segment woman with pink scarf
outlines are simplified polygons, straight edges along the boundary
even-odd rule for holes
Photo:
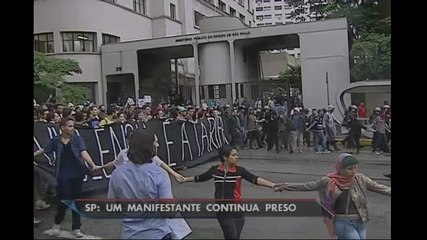
[[[391,188],[376,182],[361,173],[357,173],[358,161],[350,154],[345,153],[338,156],[335,167],[336,171],[316,181],[303,183],[287,183],[277,184],[275,190],[278,191],[286,190],[291,191],[319,191],[321,201],[324,211],[324,220],[330,237],[338,236],[338,239],[366,239],[366,232],[365,223],[369,220],[367,206],[366,190],[367,190],[391,196]]]

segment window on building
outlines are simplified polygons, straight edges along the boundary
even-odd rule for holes
[[[245,16],[243,14],[239,14],[239,17],[242,22],[245,22]]]
[[[62,32],[63,50],[63,52],[96,52],[96,33],[88,32]]]
[[[276,22],[276,25],[283,25],[283,22]]]
[[[133,0],[133,6],[135,11],[142,14],[146,14],[146,0]]]
[[[271,10],[271,6],[266,6],[265,8],[264,6],[264,11],[270,11]]]
[[[102,1],[113,3],[117,3],[117,0],[104,0]]]
[[[259,24],[256,25],[258,26],[264,26],[264,24],[263,23],[259,23]]]
[[[282,0],[274,0],[274,2],[282,2]]]
[[[176,19],[176,6],[174,4],[170,3],[170,16],[172,19]]]
[[[260,21],[264,20],[263,19],[263,15],[259,15],[255,17],[257,18],[256,19]]]
[[[120,37],[108,34],[102,34],[102,45],[110,44],[115,43],[121,42],[120,41]]]
[[[272,15],[264,15],[264,19],[271,19],[272,17]]]
[[[262,7],[256,7],[256,11],[263,11],[264,8]]]
[[[278,20],[281,20],[282,18],[282,14],[275,14],[275,18]]]
[[[282,10],[282,6],[275,6],[274,9],[277,10]]]
[[[226,12],[226,4],[224,2],[220,1],[218,2],[219,8],[220,10]]]
[[[211,99],[226,98],[226,84],[221,84],[223,85],[209,85],[208,88],[208,98]]]
[[[272,25],[272,23],[265,23],[265,27],[266,26]]]
[[[262,0],[256,0],[257,5],[258,4],[262,3]]]
[[[231,7],[230,8],[230,16],[236,16],[236,10]]]
[[[42,53],[53,53],[54,51],[54,44],[53,33],[42,33],[40,34],[35,34],[34,37],[34,50]]]
[[[195,23],[194,21],[195,26],[199,26],[199,21],[204,18],[206,17],[206,16],[196,11],[194,11],[194,19]]]
[[[263,0],[264,3],[269,3],[271,1],[269,0]]]

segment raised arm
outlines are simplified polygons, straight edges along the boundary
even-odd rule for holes
[[[111,161],[101,166],[103,168],[109,169],[110,168],[113,166],[114,166],[114,161]]]
[[[212,166],[209,170],[202,174],[197,176],[191,177],[184,177],[184,181],[182,182],[204,182],[209,180],[213,177],[212,174],[213,174],[216,167],[217,166]]]
[[[275,190],[282,191],[282,190],[295,191],[318,191],[326,187],[329,181],[329,177],[324,177],[320,179],[315,181],[314,181],[302,183],[280,183],[276,184]]]
[[[381,184],[362,174],[361,175],[361,179],[365,184],[368,190],[382,194],[386,195],[391,196],[391,187]]]
[[[167,164],[157,156],[154,156],[152,160],[156,163],[156,165],[160,166],[161,167],[174,177],[177,182],[182,182],[184,181],[184,177],[180,174],[178,173],[168,166],[168,164]]]
[[[89,154],[86,150],[85,150],[81,152],[81,156],[85,162],[87,162],[89,166],[90,166],[92,170],[96,170],[102,168],[101,166],[98,166],[94,163]]]
[[[246,168],[241,167],[242,173],[242,178],[243,178],[247,181],[258,185],[270,188],[274,188],[275,185],[276,184],[265,179],[258,177],[245,169]]]
[[[92,171],[103,168],[101,166],[97,166],[93,161],[86,149],[86,148],[85,144],[83,140],[80,136],[74,139],[77,141],[78,147],[80,150],[80,154],[83,160],[88,164]]]

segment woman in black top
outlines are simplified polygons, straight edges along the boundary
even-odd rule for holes
[[[238,157],[237,149],[234,147],[227,147],[229,146],[219,149],[219,155],[221,164],[213,166],[206,172],[200,175],[192,177],[185,177],[183,182],[203,182],[213,178],[215,183],[215,199],[230,199],[235,200],[241,198],[241,182],[242,178],[251,183],[271,188],[274,188],[275,184],[274,183],[259,177],[251,173],[244,168],[237,165]],[[244,217],[242,214],[218,213],[217,217],[224,235],[224,239],[239,239],[244,223]]]

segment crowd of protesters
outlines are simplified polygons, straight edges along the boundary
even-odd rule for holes
[[[360,139],[362,135],[362,129],[373,132],[372,145],[372,152],[379,154],[383,152],[390,152],[389,144],[391,139],[391,107],[386,101],[382,107],[376,107],[372,114],[368,114],[366,107],[362,101],[359,106],[351,105],[345,113],[342,123],[334,116],[334,106],[330,105],[325,108],[311,109],[303,108],[301,98],[295,98],[290,102],[282,95],[278,94],[268,99],[264,106],[262,99],[256,99],[253,105],[244,99],[240,104],[238,100],[232,105],[219,106],[215,101],[210,101],[209,104],[203,101],[200,106],[193,106],[190,101],[186,101],[186,105],[176,106],[168,102],[161,102],[157,104],[145,104],[139,107],[130,97],[124,106],[113,104],[107,107],[103,105],[97,106],[92,103],[87,103],[82,105],[64,104],[58,103],[34,104],[34,120],[59,125],[62,119],[72,116],[75,120],[75,126],[97,128],[115,123],[134,122],[146,122],[152,119],[160,119],[166,121],[183,121],[195,123],[205,118],[221,116],[226,121],[231,145],[243,149],[266,149],[270,152],[274,147],[277,153],[286,150],[291,154],[296,153],[302,153],[313,146],[316,154],[328,153],[341,150],[337,145],[337,128],[342,126],[348,129],[348,135],[340,141],[348,153],[359,153],[361,148]],[[37,201],[35,205],[35,209],[45,209],[51,206],[43,201],[41,183],[37,180],[34,185]],[[34,224],[41,223],[35,217]]]
[[[57,124],[64,118],[70,116],[74,117],[76,126],[84,126],[94,128],[102,127],[111,123],[138,122],[146,122],[152,119],[159,119],[167,121],[185,121],[195,123],[204,118],[222,116],[223,120],[227,122],[229,137],[231,144],[242,149],[263,149],[272,150],[274,146],[277,153],[284,149],[290,153],[303,153],[307,147],[314,147],[315,153],[328,153],[341,150],[337,145],[337,130],[341,125],[348,130],[348,135],[340,141],[350,154],[355,150],[358,154],[361,148],[360,141],[362,134],[362,129],[373,132],[372,145],[372,151],[378,154],[391,151],[388,146],[391,139],[391,107],[386,101],[382,107],[376,107],[372,114],[368,114],[366,107],[362,101],[359,106],[351,105],[344,115],[342,123],[334,116],[334,106],[330,105],[324,108],[303,109],[302,102],[296,98],[289,105],[283,95],[276,95],[268,99],[265,106],[260,99],[256,99],[252,105],[244,99],[240,104],[238,100],[232,105],[219,106],[215,101],[208,104],[203,101],[200,107],[194,106],[189,101],[186,105],[176,106],[168,102],[161,102],[157,104],[149,104],[137,105],[130,97],[124,106],[113,104],[107,108],[103,105],[97,106],[92,103],[75,106],[71,104],[35,104],[35,121]]]

